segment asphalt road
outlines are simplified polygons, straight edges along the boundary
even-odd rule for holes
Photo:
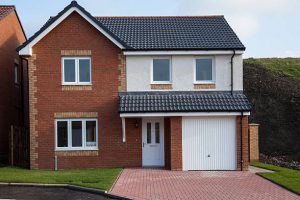
[[[0,199],[6,199],[27,200],[101,200],[110,199],[106,197],[98,194],[94,194],[86,192],[77,191],[65,188],[47,187],[33,187],[25,186],[27,187],[17,186],[0,186]]]

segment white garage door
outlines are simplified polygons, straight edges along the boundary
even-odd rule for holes
[[[182,125],[183,135],[183,170],[236,170],[236,124],[235,117],[227,117],[183,117]]]

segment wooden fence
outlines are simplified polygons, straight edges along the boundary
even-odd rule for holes
[[[29,134],[28,129],[26,129],[22,127],[11,126],[11,129],[9,139],[9,150],[10,148],[9,157],[9,162],[11,166],[15,166],[29,168]]]

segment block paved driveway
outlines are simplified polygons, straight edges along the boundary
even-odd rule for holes
[[[286,190],[281,187],[250,172],[228,171],[197,171],[181,172],[156,169],[124,169],[122,173],[112,189],[110,193],[124,196],[135,199],[167,199],[171,200],[178,199],[213,199],[248,200],[252,199],[285,200],[283,199],[300,200],[299,196]]]

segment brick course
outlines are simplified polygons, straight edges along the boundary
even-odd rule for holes
[[[156,90],[169,90],[173,89],[172,84],[151,84],[151,89]]]
[[[242,116],[244,117],[238,116],[237,115],[236,122],[236,127],[237,135],[236,139],[237,145],[237,170],[241,170],[241,128],[240,124],[241,122],[241,117],[242,119],[242,151],[243,163],[242,161],[243,168],[242,170],[248,170],[249,161],[248,144],[248,116]]]
[[[249,157],[250,161],[258,161],[259,159],[259,124],[249,124]]]
[[[194,84],[194,89],[215,89],[216,87],[216,85],[214,84]]]
[[[165,118],[165,165],[166,169],[175,170],[182,170],[182,117],[168,117],[170,118]]]

